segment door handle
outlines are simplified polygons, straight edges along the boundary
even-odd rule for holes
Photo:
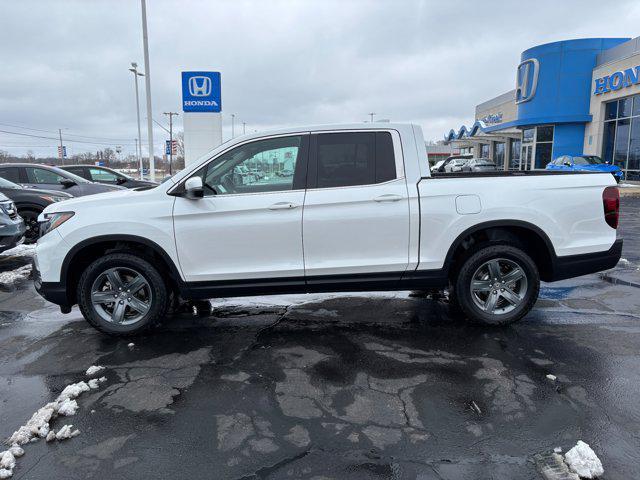
[[[298,207],[298,205],[290,202],[279,202],[268,206],[269,210],[286,210],[293,209]]]
[[[374,198],[373,200],[377,202],[394,202],[402,200],[403,198],[402,196],[394,194],[385,194]]]

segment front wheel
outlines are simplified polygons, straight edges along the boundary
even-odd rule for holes
[[[25,234],[25,244],[31,244],[36,243],[39,237],[39,225],[37,219],[40,212],[33,210],[27,209],[23,209],[18,212],[23,219],[26,227]]]
[[[125,336],[139,333],[165,317],[169,306],[169,293],[161,275],[147,260],[129,253],[113,253],[99,258],[89,265],[81,276],[78,287],[78,303],[82,314],[89,323],[100,331],[112,335]]]
[[[533,260],[521,249],[510,245],[495,245],[482,248],[467,258],[462,265],[454,282],[456,302],[463,314],[471,320],[490,325],[505,325],[518,321],[530,311],[538,297],[540,285],[539,272]]]

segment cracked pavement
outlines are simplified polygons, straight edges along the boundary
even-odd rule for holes
[[[597,274],[543,286],[537,308],[522,322],[512,327],[492,329],[472,326],[451,318],[445,302],[412,297],[406,292],[385,294],[270,297],[216,301],[211,317],[177,316],[143,337],[119,340],[101,335],[86,324],[76,309],[67,317],[36,296],[28,281],[0,293],[0,436],[7,437],[39,407],[56,397],[65,385],[81,380],[88,365],[105,365],[106,384],[78,399],[80,410],[71,420],[82,434],[68,442],[29,444],[14,473],[14,479],[66,478],[220,478],[241,479],[292,478],[327,479],[539,479],[536,460],[562,446],[565,451],[581,439],[590,444],[602,459],[607,479],[640,477],[640,418],[636,404],[640,393],[640,299],[638,288],[604,282]],[[625,224],[625,213],[638,215],[639,199],[622,199],[624,235],[640,234],[638,222]],[[16,268],[21,259],[1,259],[0,268]],[[625,247],[624,258],[637,263],[639,252]],[[545,377],[548,373],[558,377],[554,383]]]

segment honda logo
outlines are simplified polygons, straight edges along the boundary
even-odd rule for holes
[[[517,73],[515,97],[515,103],[518,104],[526,102],[532,99],[535,95],[538,81],[539,69],[539,63],[537,59],[533,58],[524,61],[519,64],[517,69]]]
[[[189,94],[194,97],[203,97],[211,95],[212,85],[211,78],[204,76],[194,76],[189,78]]]

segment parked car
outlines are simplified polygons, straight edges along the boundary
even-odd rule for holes
[[[25,231],[25,225],[23,219],[19,216],[16,208],[13,202],[8,198],[4,194],[0,193],[0,252],[10,249],[23,242]]]
[[[445,163],[446,159],[445,159],[437,161],[433,166],[430,167],[430,171],[432,174],[438,172],[440,167]]]
[[[455,162],[456,167],[460,167],[464,164],[466,160],[473,158],[473,155],[469,154],[465,154],[461,155],[454,155],[450,156],[438,167],[437,171],[432,173],[445,173],[453,171],[453,166],[450,166],[450,164]],[[459,169],[455,171],[460,171]]]
[[[34,189],[28,189],[0,177],[0,192],[13,201],[17,209],[19,215],[23,218],[26,228],[25,239],[25,243],[35,243],[39,236],[38,216],[48,205],[71,198],[73,196],[64,192]]]
[[[442,289],[452,285],[451,298],[467,318],[494,326],[520,320],[535,304],[542,281],[551,282],[614,267],[620,258],[623,239],[617,239],[619,192],[610,174],[547,175],[545,171],[498,172],[473,179],[430,175],[420,126],[397,124],[354,124],[288,129],[234,138],[153,190],[114,192],[107,198],[72,199],[48,206],[40,217],[43,235],[37,243],[35,261],[36,289],[67,313],[76,302],[87,321],[101,332],[122,336],[139,332],[165,317],[172,297],[196,300],[229,296],[286,293],[383,290]],[[229,173],[262,152],[295,150],[293,176],[250,184],[234,183]]]
[[[493,171],[497,170],[496,165],[490,159],[484,158],[471,158],[462,166],[461,171],[466,172],[478,172]]]
[[[88,181],[70,172],[51,166],[38,164],[20,163],[8,163],[0,165],[0,177],[28,188],[34,188],[58,191],[63,191],[76,197],[117,190],[124,190],[124,187],[113,185],[105,185]]]
[[[571,156],[565,155],[557,158],[548,164],[547,163],[546,169],[550,170],[573,171],[582,171],[605,172],[611,173],[618,183],[623,177],[623,172],[620,167],[603,161],[599,156],[591,155],[587,155]]]
[[[69,165],[59,167],[89,181],[109,185],[118,185],[126,188],[155,187],[159,183],[146,180],[135,179],[127,175],[106,167],[91,165]]]
[[[470,159],[462,158],[458,158],[450,161],[444,167],[444,172],[447,173],[462,172],[467,165]]]

